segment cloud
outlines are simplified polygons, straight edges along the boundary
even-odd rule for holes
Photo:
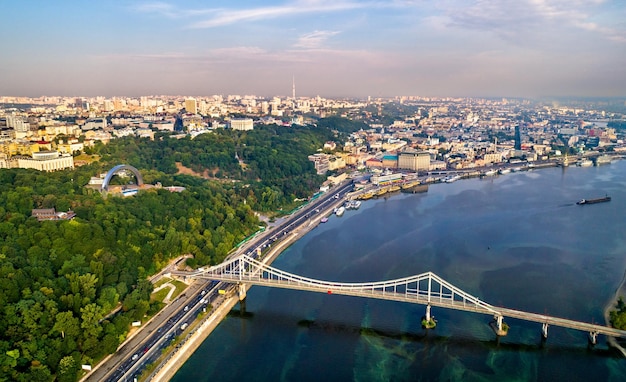
[[[288,3],[283,5],[236,10],[222,10],[218,11],[208,19],[193,23],[191,28],[209,28],[228,25],[244,21],[251,21],[272,19],[299,14],[322,13],[326,13],[371,7],[373,3],[361,2],[355,2],[347,0],[332,1],[320,0],[317,1],[310,0]]]
[[[492,32],[506,40],[523,41],[533,34],[540,33],[549,28],[566,26],[583,31],[596,33],[608,39],[615,41],[626,41],[626,31],[602,26],[591,20],[598,12],[597,8],[603,4],[604,0],[521,0],[511,1],[489,0],[475,0],[470,3],[463,1],[447,1],[442,7],[443,12],[450,26],[480,31]]]
[[[329,38],[340,33],[341,32],[335,31],[317,31],[316,31],[302,35],[299,38],[294,47],[298,48],[309,49],[315,49],[321,47],[324,42]]]
[[[172,19],[179,19],[183,18],[196,17],[220,11],[219,9],[210,8],[204,9],[181,9],[171,4],[163,2],[150,2],[148,3],[143,3],[132,7],[133,10],[140,13],[157,14]]]
[[[205,9],[182,9],[166,2],[155,2],[143,3],[132,8],[137,12],[158,14],[171,19],[190,18],[205,18],[201,20],[191,21],[190,28],[198,29],[225,26],[245,21],[251,21],[266,20],[297,15],[320,13],[328,13],[370,8],[381,8],[404,7],[408,6],[412,3],[403,0],[385,1],[324,0],[297,0],[286,2],[280,5],[238,9],[215,8]]]

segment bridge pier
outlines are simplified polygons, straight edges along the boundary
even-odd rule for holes
[[[241,301],[245,300],[246,296],[246,285],[243,283],[238,283],[238,288],[239,300]]]
[[[238,283],[238,293],[239,297],[240,313],[241,315],[245,314],[246,310],[246,285],[243,283]]]
[[[432,315],[431,317],[431,306],[427,304],[426,309],[426,313],[422,320],[422,327],[426,329],[432,329],[436,327],[436,321]]]
[[[548,336],[548,323],[543,323],[542,326],[542,339],[546,340]]]
[[[595,346],[597,343],[597,338],[598,332],[589,332],[589,336],[588,339],[589,343],[591,346]]]
[[[509,328],[507,324],[503,322],[503,316],[498,314],[494,316],[495,325],[492,327],[496,335],[500,337],[501,336],[505,336],[508,334],[508,330]]]

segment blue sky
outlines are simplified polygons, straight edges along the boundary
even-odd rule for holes
[[[296,80],[297,94],[303,96],[344,97],[412,95],[435,96],[541,97],[550,96],[626,96],[626,3],[622,0],[370,0],[164,1],[7,1],[0,2],[0,95],[134,96],[167,94],[175,95],[250,94],[269,96],[291,94],[292,75]]]

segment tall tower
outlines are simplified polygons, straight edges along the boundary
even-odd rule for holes
[[[197,102],[195,98],[187,98],[189,99],[185,99],[185,108],[187,112],[193,114],[197,114]]]
[[[295,74],[292,79],[292,97],[295,101],[296,98],[296,94],[295,81]]]

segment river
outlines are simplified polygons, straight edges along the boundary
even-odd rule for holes
[[[276,268],[313,278],[345,282],[365,282],[399,278],[431,271],[463,290],[493,305],[604,324],[603,309],[621,282],[626,266],[626,160],[604,166],[584,168],[550,168],[489,178],[461,180],[454,183],[431,185],[427,194],[400,194],[364,202],[358,211],[347,211],[343,217],[331,217],[281,254],[272,265]],[[426,308],[421,305],[258,287],[252,287],[248,293],[246,314],[233,311],[176,374],[172,381],[411,381],[422,380],[505,381],[557,381],[626,381],[626,360],[608,346],[602,335],[594,348],[588,347],[586,333],[550,326],[548,340],[542,344],[539,324],[504,318],[511,327],[508,336],[497,339],[488,324],[490,317],[471,313],[432,308],[439,325],[433,330],[423,330],[419,324]],[[600,197],[612,195],[612,202],[581,206],[575,204],[579,199]]]

